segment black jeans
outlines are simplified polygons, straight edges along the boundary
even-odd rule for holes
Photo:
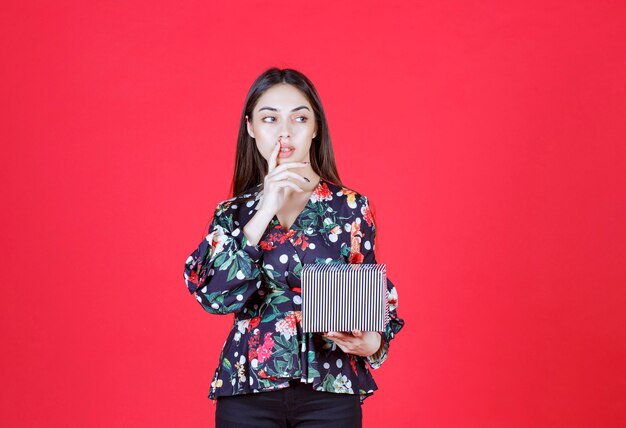
[[[291,380],[290,387],[279,390],[220,397],[217,398],[215,420],[217,428],[280,427],[287,427],[362,428],[362,413],[360,400],[358,394],[344,394],[312,390],[311,385],[302,383],[298,380]]]

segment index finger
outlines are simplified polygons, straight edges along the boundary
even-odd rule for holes
[[[276,167],[278,154],[280,149],[280,145],[278,141],[277,141],[268,161],[268,173],[272,171]]]

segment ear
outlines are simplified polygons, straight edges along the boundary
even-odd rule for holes
[[[255,138],[254,132],[252,126],[250,122],[249,123],[248,115],[245,116],[246,120],[247,131],[250,136],[250,137]]]
[[[316,123],[314,134],[313,132],[312,138],[315,138],[317,134],[318,129],[318,125]]]

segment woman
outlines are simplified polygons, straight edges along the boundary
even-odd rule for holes
[[[361,426],[361,403],[378,388],[370,373],[386,359],[390,341],[405,323],[396,314],[397,295],[394,285],[387,279],[390,321],[383,332],[364,331],[315,333],[303,333],[301,327],[300,271],[304,263],[376,263],[374,252],[375,226],[367,197],[342,185],[338,177],[325,116],[318,94],[309,79],[296,70],[271,68],[258,77],[248,93],[240,125],[232,192],[233,197],[218,204],[206,237],[186,261],[184,275],[188,288],[205,310],[214,314],[234,314],[234,323],[223,347],[208,397],[216,401],[216,427],[276,426],[309,426],[340,427]]]

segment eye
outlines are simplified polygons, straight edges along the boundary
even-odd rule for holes
[[[299,122],[304,123],[309,119],[305,116],[300,116],[296,118],[296,120],[300,119],[304,119],[303,120]]]
[[[275,118],[272,116],[267,116],[262,118],[262,121],[267,123],[271,123],[275,121]],[[274,119],[270,121],[268,121],[264,120],[267,119]]]

